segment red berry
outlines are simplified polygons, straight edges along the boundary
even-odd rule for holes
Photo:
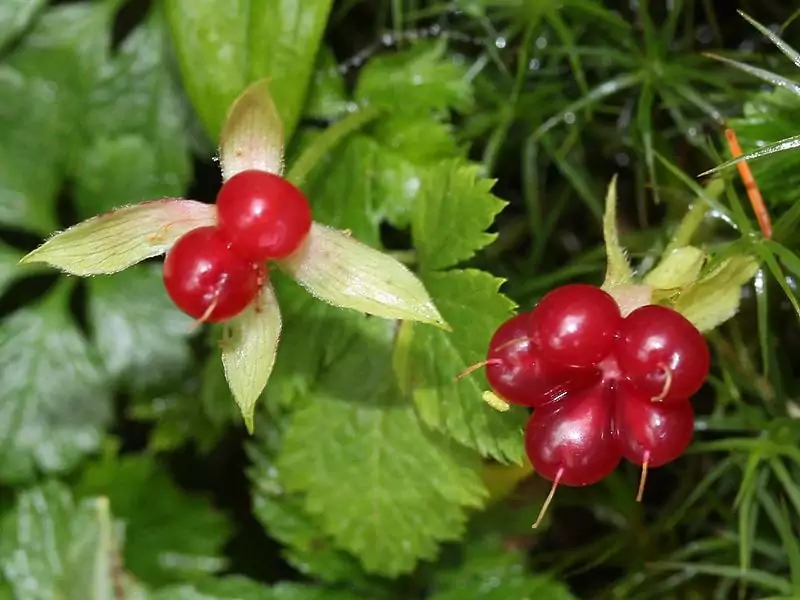
[[[286,257],[298,249],[310,231],[312,219],[309,203],[301,191],[284,178],[266,171],[250,170],[238,173],[223,184],[216,201],[219,227],[229,239],[233,250],[249,260],[260,262]]]
[[[678,458],[685,450],[693,439],[694,425],[694,412],[690,402],[670,403],[655,402],[629,384],[623,383],[617,389],[615,413],[615,435],[620,451],[625,458],[637,465],[646,465],[651,468],[660,467]]]
[[[165,287],[172,301],[183,311],[194,318],[206,322],[220,322],[236,316],[254,300],[266,278],[266,267],[243,259],[232,251],[226,237],[215,227],[201,227],[188,232],[178,239],[166,256],[163,273]]]
[[[710,360],[708,345],[700,332],[684,317],[676,311],[662,306],[648,305],[635,310],[623,320],[615,352],[621,373],[642,392],[653,399],[668,402],[686,400],[696,393],[703,384],[709,372]]]
[[[623,318],[616,302],[609,294],[599,288],[584,284],[571,284],[556,289],[545,295],[535,309],[542,352],[553,361],[565,365],[579,367],[594,366],[611,352]]]
[[[586,387],[596,380],[599,374],[595,369],[577,369],[558,365],[546,359],[530,337],[529,321],[532,313],[521,313],[506,321],[495,333],[490,342],[486,363],[486,374],[487,380],[494,391],[510,403],[528,406],[537,406],[562,396],[569,391]]]
[[[613,410],[612,388],[602,385],[598,385],[568,396],[560,401],[547,404],[535,410],[526,427],[525,436],[526,452],[534,468],[538,474],[552,481],[572,486],[584,486],[598,482],[610,474],[620,462],[621,455],[613,436],[612,424]]]

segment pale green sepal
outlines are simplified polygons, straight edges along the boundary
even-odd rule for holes
[[[253,169],[278,174],[283,173],[284,128],[269,90],[269,81],[264,79],[251,84],[235,101],[228,112],[220,137],[220,164],[224,181],[240,172]]]
[[[675,249],[663,256],[658,264],[644,277],[644,282],[658,290],[671,290],[685,287],[696,281],[705,262],[706,254],[698,248],[691,246],[684,246]]]
[[[142,261],[165,253],[183,234],[198,227],[214,225],[216,221],[216,211],[214,206],[192,200],[174,199],[162,199],[119,208],[91,218],[53,235],[39,247],[21,259],[20,263],[46,263],[71,275],[84,276],[116,273]]]
[[[225,325],[222,347],[222,360],[225,376],[233,396],[242,413],[248,432],[253,433],[255,405],[266,386],[273,368],[282,327],[282,322],[278,302],[271,284],[267,283],[256,300],[240,315]]]
[[[742,287],[754,277],[760,265],[758,261],[750,256],[741,255],[726,259],[713,269],[698,282],[679,295],[673,304],[673,308],[682,314],[702,332],[710,331],[735,315],[739,307]]]
[[[384,318],[417,321],[448,328],[421,281],[406,267],[390,256],[357,241],[345,232],[314,223],[308,238],[302,247],[290,257],[280,262],[281,266],[314,296],[335,306],[350,309]]]
[[[616,218],[617,190],[617,176],[614,175],[609,185],[605,201],[605,208],[603,222],[603,230],[607,259],[606,277],[602,287],[606,290],[612,287],[630,284],[634,279],[634,273],[628,261],[626,253],[620,244],[618,236]]]

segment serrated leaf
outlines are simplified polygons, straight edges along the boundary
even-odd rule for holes
[[[60,473],[72,468],[87,454],[98,448],[105,427],[111,419],[111,401],[100,363],[67,312],[67,288],[61,287],[49,295],[45,302],[27,307],[6,318],[0,326],[0,379],[5,383],[0,401],[0,480],[7,482],[22,482],[31,480],[39,473]]]
[[[307,510],[319,520],[323,532],[333,537],[338,546],[356,555],[369,573],[394,576],[411,571],[418,560],[435,557],[439,541],[458,539],[463,530],[465,520],[464,507],[478,507],[486,494],[477,473],[475,456],[423,428],[408,400],[400,394],[392,373],[391,357],[395,326],[390,322],[362,317],[361,327],[344,352],[320,375],[308,401],[291,416],[278,463],[287,491],[305,493]]]
[[[0,49],[2,49],[12,40],[27,28],[31,22],[38,13],[46,4],[46,0],[5,0],[0,5]]]
[[[616,213],[617,199],[617,175],[612,178],[607,191],[603,221],[603,231],[607,262],[606,274],[602,289],[607,289],[612,287],[631,284],[634,276],[633,271],[628,261],[627,254],[620,244],[617,229]]]
[[[177,309],[166,294],[160,269],[148,264],[108,277],[94,278],[89,281],[88,313],[93,337],[108,374],[115,379],[124,381],[131,390],[140,391],[172,382],[183,373],[190,361],[190,351],[186,342],[191,330],[192,319]]]
[[[248,455],[254,465],[248,471],[253,499],[253,512],[272,538],[284,545],[282,555],[286,561],[305,576],[331,583],[346,583],[350,588],[369,589],[371,584],[354,557],[335,547],[331,539],[320,530],[319,519],[310,514],[305,508],[302,495],[287,492],[282,483],[281,472],[274,460],[282,438],[277,426],[268,426],[267,430],[260,428],[260,436],[257,442],[249,445]],[[283,419],[275,419],[276,424]]]
[[[422,183],[423,195],[416,204],[412,220],[412,234],[419,262],[425,270],[434,270],[449,267],[469,259],[479,250],[494,241],[496,234],[484,233],[507,203],[490,193],[494,180],[479,178],[478,167],[456,160],[443,162],[428,170]]]
[[[220,165],[224,181],[240,172],[251,169],[255,169],[282,175],[283,169],[284,132],[281,120],[270,93],[271,84],[269,80],[261,80],[250,85],[235,101],[228,112],[220,137]]]
[[[84,117],[89,139],[73,171],[75,182],[74,196],[80,219],[120,206],[151,199],[182,196],[191,177],[191,161],[187,141],[187,113],[169,67],[169,46],[159,8],[153,8],[144,23],[135,28],[123,41],[119,49],[103,68],[100,78],[89,95],[89,107]]]
[[[229,426],[240,423],[240,414],[224,376],[223,366],[220,360],[213,358],[206,361],[199,373],[188,373],[180,387],[162,395],[143,392],[134,397],[127,414],[133,419],[148,422],[153,425],[147,447],[155,453],[173,451],[191,442],[200,454],[206,455],[214,449]]]
[[[270,587],[240,576],[230,576],[222,579],[210,580],[192,586],[186,585],[169,587],[159,591],[153,596],[153,600],[357,600],[361,597],[342,591],[294,583],[279,583]]]
[[[332,4],[332,0],[307,0],[302,3],[286,2],[235,0],[222,4],[217,0],[166,0],[165,8],[184,83],[195,108],[211,138],[217,139],[230,105],[249,83],[266,77],[270,77],[272,95],[284,125],[287,139],[291,138],[303,107],[316,56]]]
[[[430,595],[430,600],[490,600],[529,599],[540,598],[550,600],[577,600],[566,585],[549,576],[531,573],[526,567],[524,554],[518,550],[509,548],[500,537],[487,539],[468,540],[465,559],[459,566],[437,572],[434,586],[434,593]]]
[[[461,111],[467,111],[473,104],[472,85],[466,64],[460,64],[446,54],[446,44],[443,39],[432,42],[421,42],[404,51],[379,56],[369,61],[361,71],[355,92],[356,101],[381,106],[391,110],[411,113],[421,110],[443,110],[451,108]]]
[[[116,6],[113,2],[88,3],[82,2],[56,6],[44,12],[7,58],[7,65],[0,67],[0,92],[4,100],[0,115],[0,222],[46,234],[56,227],[55,202],[65,173],[70,172],[79,159],[86,136],[86,119],[91,104],[90,99],[107,64],[111,25]]]
[[[274,365],[282,324],[278,302],[271,284],[266,283],[257,299],[239,316],[226,324],[222,343],[222,360],[226,378],[234,398],[240,409],[248,431],[252,434],[254,427],[255,404],[266,386]]]
[[[698,248],[691,246],[683,246],[673,250],[661,258],[659,262],[643,279],[644,283],[658,290],[671,290],[684,287],[693,283],[698,277],[705,262],[706,254]]]
[[[76,488],[76,495],[83,497],[102,495],[108,498],[113,512],[125,525],[124,563],[135,576],[148,583],[155,585],[196,580],[226,568],[227,561],[222,555],[222,547],[230,532],[230,526],[224,517],[213,509],[209,502],[202,498],[184,493],[172,482],[164,470],[148,455],[131,455],[118,457],[112,448],[103,458],[90,464],[84,471]]]
[[[738,310],[741,297],[741,287],[754,277],[760,265],[757,260],[749,256],[740,255],[725,259],[716,265],[695,284],[681,293],[673,304],[673,308],[682,314],[702,332],[710,331],[735,315]]]
[[[119,549],[107,500],[103,498],[88,499],[79,505],[75,503],[68,489],[61,482],[49,481],[35,488],[22,492],[17,499],[15,510],[4,518],[0,532],[0,567],[18,598],[29,600],[49,600],[56,598],[75,600],[117,600],[120,590],[131,600],[146,600],[146,592],[120,569]]]
[[[149,258],[163,254],[186,232],[198,227],[214,225],[217,219],[214,206],[191,200],[164,199],[120,208],[84,221],[52,236],[44,243],[22,259],[22,263],[45,263],[73,275],[84,276],[115,273]]]
[[[47,82],[28,77],[6,65],[0,65],[0,96],[4,99],[0,106],[0,222],[6,225],[21,227],[44,234],[50,231],[55,225],[55,201],[60,183],[62,171],[61,166],[62,150],[55,141],[62,129],[57,108],[58,99]]]
[[[316,297],[332,305],[386,318],[410,320],[447,327],[445,323],[420,280],[407,268],[392,257],[361,243],[345,233],[314,222],[307,240],[301,248],[290,257],[280,262],[281,267]]]
[[[489,388],[482,371],[455,381],[456,377],[467,368],[485,359],[489,341],[497,327],[511,316],[515,304],[497,291],[503,281],[477,269],[425,274],[423,280],[453,328],[451,333],[404,324],[399,337],[395,359],[401,385],[411,393],[421,419],[429,426],[446,434],[461,443],[499,461],[521,463],[523,459],[522,429],[527,412],[515,406],[505,412],[499,412],[483,402],[482,393]]]

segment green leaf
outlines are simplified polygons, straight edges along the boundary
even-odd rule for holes
[[[248,430],[251,434],[254,429],[255,404],[266,386],[274,365],[282,324],[278,303],[272,285],[268,283],[263,287],[258,298],[238,317],[226,324],[222,343],[222,360],[226,378],[234,398],[240,409]]]
[[[90,100],[107,65],[110,29],[116,7],[114,2],[81,2],[53,7],[42,15],[9,55],[7,64],[0,68],[0,93],[4,100],[0,113],[0,222],[45,234],[56,228],[55,203],[65,173],[80,163],[81,151],[86,140],[87,116],[90,112]]]
[[[40,472],[59,473],[74,467],[84,456],[98,449],[104,428],[111,418],[111,402],[101,365],[67,312],[68,288],[61,286],[45,302],[26,307],[6,318],[0,326],[0,378],[4,383],[4,390],[0,398],[0,481],[19,482],[31,480]]]
[[[378,56],[369,62],[361,72],[354,95],[358,102],[376,105],[395,111],[413,113],[417,111],[433,110],[440,111],[450,108],[463,112],[469,110],[473,103],[473,92],[467,65],[457,63],[451,56],[446,54],[446,44],[444,40],[433,42],[421,42],[402,52]]]
[[[143,589],[132,581],[119,567],[119,549],[107,500],[103,498],[93,498],[76,505],[68,489],[61,483],[50,481],[40,486],[23,492],[18,497],[15,510],[4,518],[0,532],[0,568],[14,591],[16,598],[31,600],[47,600],[55,598],[74,600],[116,600],[123,591],[125,599],[144,600],[146,595]]]
[[[683,291],[673,303],[673,308],[682,314],[702,332],[710,331],[735,315],[739,307],[741,296],[741,287],[749,282],[755,275],[760,265],[756,259],[745,255],[737,255],[723,260],[713,265],[705,275],[694,285]]]
[[[332,118],[346,113],[349,109],[349,100],[344,79],[338,68],[335,56],[330,48],[323,45],[317,54],[313,77],[309,89],[305,112],[308,116],[318,118]]]
[[[109,61],[89,98],[90,104],[85,120],[88,135],[91,141],[87,144],[75,169],[75,200],[82,219],[121,205],[158,198],[183,196],[191,176],[191,165],[187,139],[187,112],[169,69],[169,47],[160,12],[154,8],[143,24],[126,37],[113,59]]]
[[[532,574],[526,568],[519,551],[499,549],[495,554],[481,555],[470,557],[459,569],[448,575],[447,584],[430,596],[430,600],[501,600],[529,598],[545,598],[549,600],[577,600],[568,587],[549,576]]]
[[[291,138],[303,108],[317,53],[332,4],[332,0],[309,0],[302,3],[240,0],[223,2],[219,0],[166,0],[165,8],[184,83],[199,116],[211,138],[217,140],[230,105],[250,83],[266,77],[270,77],[272,95],[284,125],[287,139]]]
[[[438,542],[456,539],[462,534],[466,517],[464,507],[479,507],[486,494],[476,470],[476,457],[443,438],[425,430],[407,399],[401,395],[392,373],[392,343],[395,333],[395,323],[362,317],[360,330],[350,340],[345,351],[320,375],[307,402],[291,416],[278,464],[287,491],[306,493],[306,509],[320,521],[322,532],[333,537],[338,546],[356,555],[368,573],[396,576],[413,569],[418,559],[430,559],[436,555]]]
[[[413,238],[419,262],[426,271],[449,267],[471,258],[478,250],[488,245],[496,238],[496,234],[484,233],[506,203],[490,193],[494,181],[479,178],[477,166],[465,164],[457,160],[443,162],[429,170],[422,182],[423,196],[416,204],[412,224]]]
[[[394,258],[359,242],[346,233],[315,223],[304,245],[290,257],[280,262],[281,267],[316,297],[332,305],[386,318],[418,321],[443,327],[448,327],[424,287],[416,275]]]
[[[225,378],[221,361],[215,357],[206,361],[200,372],[188,372],[181,386],[166,394],[154,396],[150,393],[140,393],[135,396],[128,412],[129,416],[135,420],[146,421],[153,426],[149,437],[148,448],[154,452],[166,452],[175,450],[191,442],[201,454],[207,454],[214,449],[222,436],[232,424],[240,422],[240,415]]]
[[[356,596],[347,592],[293,583],[281,583],[268,587],[240,576],[231,576],[222,579],[210,580],[191,586],[187,585],[165,588],[154,595],[152,600],[357,600],[361,596]]]
[[[152,585],[192,581],[225,568],[227,562],[222,556],[222,547],[229,534],[229,523],[205,499],[183,493],[149,455],[116,456],[115,448],[110,446],[104,457],[90,464],[84,471],[76,488],[76,494],[83,497],[99,495],[108,496],[113,513],[125,523],[125,564],[135,576]]]
[[[62,150],[57,141],[62,130],[59,120],[58,99],[48,83],[29,77],[5,65],[0,65],[0,97],[4,98],[0,106],[0,222],[6,225],[25,228],[45,235],[55,227],[55,201],[60,184],[62,172],[61,167]]]
[[[0,6],[0,49],[3,49],[11,41],[27,28],[40,11],[46,4],[46,0],[5,0]]]
[[[45,263],[73,275],[84,276],[116,273],[142,261],[165,253],[180,236],[194,228],[216,224],[216,214],[214,206],[191,200],[166,199],[147,202],[121,208],[96,216],[55,234],[40,246],[22,259],[22,263]]]
[[[607,261],[606,274],[603,285],[604,289],[633,283],[633,271],[628,261],[627,254],[620,244],[618,236],[616,217],[617,193],[617,175],[612,178],[607,191],[603,221],[603,230]]]
[[[20,268],[18,263],[23,254],[0,241],[0,294],[4,293],[8,287],[20,274]]]
[[[461,372],[484,359],[491,337],[498,326],[512,315],[515,304],[497,291],[503,281],[477,269],[426,274],[422,279],[453,329],[452,333],[406,324],[402,327],[397,346],[395,361],[401,386],[410,391],[422,420],[431,427],[449,435],[461,443],[499,461],[520,463],[523,459],[522,428],[527,412],[517,407],[505,412],[498,412],[481,399],[483,393],[488,387],[481,372],[454,381]]]
[[[160,269],[148,264],[119,273],[114,277],[94,278],[88,281],[89,290],[88,307],[90,323],[94,340],[107,371],[113,378],[123,380],[132,390],[143,390],[163,385],[181,376],[191,360],[187,342],[193,320],[177,309],[166,294]]]
[[[258,442],[248,446],[248,454],[254,466],[247,472],[252,484],[253,512],[272,538],[284,545],[283,558],[303,575],[331,583],[346,583],[352,588],[374,589],[355,558],[334,546],[332,539],[321,531],[319,520],[306,510],[302,495],[288,492],[284,487],[280,470],[275,462],[275,457],[282,438],[276,424],[284,422],[270,410],[270,424],[265,428],[260,428]]]

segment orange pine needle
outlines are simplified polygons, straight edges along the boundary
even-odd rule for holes
[[[746,161],[736,164],[741,178],[745,186],[746,191],[763,236],[769,240],[772,236],[772,226],[769,214],[758,186],[750,168]],[[734,158],[738,158],[743,154],[736,135],[733,129],[726,128],[725,134],[729,148]]]

